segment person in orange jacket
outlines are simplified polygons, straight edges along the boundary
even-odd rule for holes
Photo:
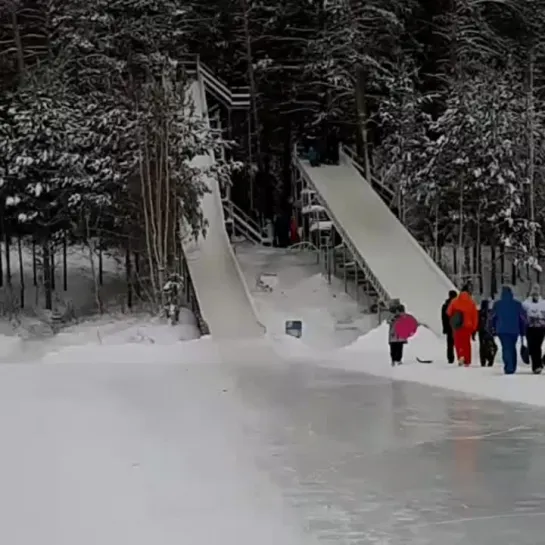
[[[471,365],[472,358],[471,341],[478,329],[478,309],[471,295],[471,289],[469,285],[464,285],[460,293],[450,304],[447,310],[447,316],[449,317],[453,332],[454,344],[458,360],[458,364],[467,366]]]

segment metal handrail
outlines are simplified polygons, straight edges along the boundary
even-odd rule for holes
[[[231,107],[248,108],[250,105],[250,91],[233,93],[231,89],[221,80],[203,63],[199,62],[199,68],[204,82],[210,90],[216,94],[216,98],[223,101],[226,105]],[[241,88],[237,88],[238,91]]]
[[[300,158],[294,153],[294,165],[307,183],[313,187],[322,205],[335,225],[335,227],[341,236],[345,244],[354,257],[367,279],[374,287],[380,300],[387,303],[392,297],[386,290],[367,264],[342,226],[331,210],[321,194],[304,168]]]
[[[227,199],[224,199],[224,202],[236,212],[240,216],[253,228],[260,233],[262,228],[261,228],[257,221],[252,218],[241,208],[233,202]]]
[[[347,157],[360,174],[365,180],[365,168],[360,162],[355,151],[348,146],[342,144],[341,150]],[[378,185],[382,189],[386,192],[391,199],[394,200],[396,195],[394,190],[386,185],[380,180],[374,176],[371,176],[371,182]]]
[[[250,89],[246,86],[238,86],[230,88],[225,81],[216,76],[212,70],[200,60],[200,55],[186,55],[181,59],[188,73],[198,73],[208,89],[227,107],[238,109],[248,109],[250,106]]]
[[[230,207],[230,203],[223,201],[224,212],[226,216],[226,220],[232,220],[236,227],[244,233],[247,238],[259,244],[263,244],[263,237],[259,230],[257,230],[250,225]]]

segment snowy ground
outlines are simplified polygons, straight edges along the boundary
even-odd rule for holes
[[[283,508],[277,491],[257,469],[246,447],[240,412],[232,399],[235,388],[209,339],[180,341],[184,336],[179,328],[145,323],[90,325],[62,334],[74,344],[55,347],[39,361],[25,365],[0,365],[0,431],[2,438],[0,453],[0,542],[15,545],[58,545],[179,544],[181,539],[193,544],[232,543],[304,544]]]
[[[17,248],[11,247],[10,255],[11,273],[11,288],[8,284],[4,245],[0,244],[2,254],[4,281],[0,289],[0,320],[0,333],[5,334],[19,333],[23,331],[30,336],[41,336],[50,332],[47,324],[50,320],[50,312],[45,310],[45,296],[39,266],[37,273],[37,286],[34,286],[33,261],[31,246],[25,242],[23,246],[22,259],[23,263],[24,307],[21,309],[21,278]],[[81,246],[68,247],[67,258],[67,288],[65,292],[63,284],[62,256],[59,250],[55,255],[55,288],[53,294],[53,309],[70,319],[86,319],[97,313],[97,305],[95,283],[92,272],[88,248]],[[112,312],[119,312],[126,309],[126,284],[123,265],[120,261],[108,255],[103,255],[103,285],[99,287],[104,310]],[[94,264],[98,276],[98,257],[94,256]]]
[[[309,252],[296,252],[273,248],[259,248],[241,245],[236,253],[255,301],[261,319],[266,325],[269,335],[276,338],[283,338],[285,331],[285,320],[303,320],[303,336],[302,343],[317,348],[329,349],[347,345],[378,324],[377,317],[366,313],[363,305],[357,304],[355,300],[345,293],[341,281],[333,277],[330,285],[322,273],[322,267],[316,263],[316,256]]]

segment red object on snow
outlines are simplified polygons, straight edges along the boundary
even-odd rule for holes
[[[408,314],[403,314],[395,321],[394,325],[394,329],[397,337],[403,340],[407,340],[413,336],[417,332],[418,326],[418,321],[412,315]]]
[[[290,228],[290,240],[291,244],[295,244],[300,241],[299,240],[298,234],[297,223],[295,217],[291,217]]]

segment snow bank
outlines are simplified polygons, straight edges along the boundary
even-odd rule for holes
[[[0,361],[5,361],[11,356],[20,352],[21,348],[22,341],[19,337],[13,336],[0,335]]]
[[[415,335],[405,347],[404,354],[404,358],[408,360],[425,359],[432,359],[445,358],[444,342],[437,335],[430,330],[424,327],[420,327]],[[384,321],[380,326],[361,336],[349,346],[345,347],[345,351],[350,352],[360,352],[384,354],[388,354],[389,347],[388,342],[389,325]]]
[[[179,363],[199,363],[203,361],[217,361],[219,358],[217,346],[210,338],[193,341],[176,341],[168,340],[156,346],[157,339],[143,337],[140,339],[136,338],[125,345],[114,342],[106,342],[105,344],[68,346],[49,353],[42,357],[41,362],[47,364],[83,364],[104,363],[108,362],[112,364]]]
[[[18,336],[0,336],[0,363],[30,362],[49,357],[62,351],[66,360],[91,362],[95,356],[89,356],[88,347],[104,345],[130,346],[135,345],[140,348],[133,347],[132,351],[145,350],[141,345],[175,345],[183,341],[197,340],[200,336],[195,317],[189,309],[180,309],[180,323],[175,326],[170,326],[160,319],[146,315],[132,316],[103,317],[95,320],[89,320],[62,330],[59,334],[52,336],[50,330],[48,336],[30,336],[25,338]],[[119,354],[122,359],[128,357],[129,349]],[[141,362],[137,354],[129,356]],[[173,347],[173,353],[177,350]]]
[[[544,385],[542,376],[534,376],[528,366],[519,362],[518,374],[510,376],[504,375],[500,352],[497,357],[494,368],[481,368],[478,359],[478,342],[473,343],[473,365],[468,368],[461,368],[456,365],[449,365],[446,361],[446,349],[443,339],[438,338],[433,332],[421,327],[413,339],[409,341],[404,354],[404,365],[391,368],[388,347],[388,326],[384,323],[377,328],[359,338],[355,342],[341,350],[328,363],[323,361],[318,364],[330,367],[340,367],[345,369],[361,371],[373,375],[395,380],[413,382],[455,391],[473,396],[495,399],[507,402],[515,402],[545,407]],[[431,364],[417,363],[416,358],[434,360]]]
[[[377,324],[375,316],[364,314],[360,305],[344,291],[344,285],[339,279],[332,277],[331,285],[322,274],[322,267],[316,261],[316,255],[307,253],[295,253],[280,249],[266,249],[243,246],[236,252],[255,300],[259,315],[266,326],[268,334],[278,340],[284,336],[285,320],[298,319],[303,321],[303,337],[300,343],[322,351],[330,351],[353,342],[360,335]],[[293,345],[296,350],[300,347]]]

